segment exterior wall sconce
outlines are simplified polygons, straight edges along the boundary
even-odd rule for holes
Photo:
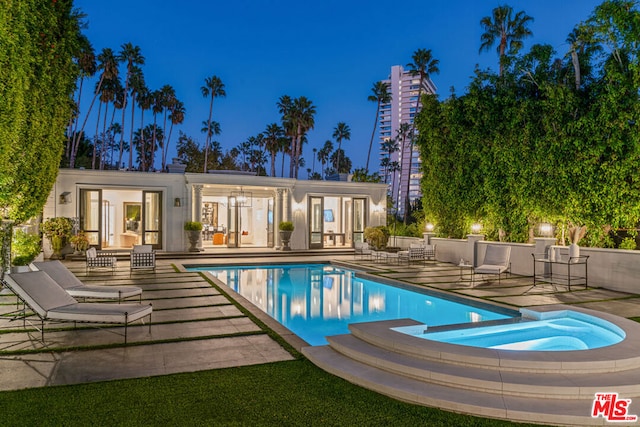
[[[551,224],[547,223],[541,223],[539,226],[539,232],[540,236],[545,237],[551,237],[553,234],[553,227]]]
[[[177,197],[175,198],[174,199],[174,207],[181,207],[182,205],[181,198]]]
[[[59,203],[62,204],[67,204],[71,203],[71,193],[67,191],[60,194],[59,199]]]
[[[476,234],[480,232],[482,229],[482,225],[479,223],[475,223],[471,225],[471,229],[472,233]]]
[[[303,204],[301,203],[293,202],[292,204],[292,208],[293,212],[298,213],[302,213],[303,209]]]

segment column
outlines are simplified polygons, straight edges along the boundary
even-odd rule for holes
[[[466,260],[469,260],[474,267],[478,266],[477,253],[477,242],[484,240],[485,235],[481,234],[468,234],[467,237],[467,251]]]
[[[193,193],[192,216],[192,221],[202,222],[202,195],[203,185],[193,185]],[[203,250],[202,245],[202,233],[199,238],[198,243],[196,247],[201,251]]]
[[[284,189],[278,188],[276,191],[276,196],[275,219],[274,223],[276,240],[275,238],[275,245],[276,249],[282,247],[282,245],[279,230],[279,223],[284,220],[284,206],[283,208]]]

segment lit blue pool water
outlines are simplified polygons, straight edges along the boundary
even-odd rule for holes
[[[348,333],[348,324],[353,323],[408,318],[434,326],[510,318],[510,315],[437,297],[355,277],[355,272],[324,264],[292,264],[250,267],[244,266],[218,268],[208,267],[189,268],[189,270],[210,271],[212,275],[251,302],[311,345],[327,345],[326,336]]]
[[[425,325],[393,328],[394,330],[421,338],[436,341],[469,346],[498,349],[536,351],[564,351],[593,349],[616,344],[625,338],[625,333],[621,328],[605,320],[582,313],[568,310],[555,312],[542,313],[543,319],[510,324],[481,327],[456,329],[439,332],[429,332]]]

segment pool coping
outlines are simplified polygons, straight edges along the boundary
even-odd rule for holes
[[[377,281],[384,284],[453,301],[489,310],[503,314],[511,315],[515,318],[522,316],[519,311],[505,305],[486,301],[469,296],[458,295],[435,289],[427,288],[393,279],[367,274],[378,270],[367,268],[355,268],[353,264],[337,261],[328,261],[306,262],[295,261],[285,262],[281,261],[251,262],[245,262],[239,263],[235,262],[210,264],[203,260],[202,264],[192,262],[175,264],[180,271],[189,271],[188,268],[199,268],[209,266],[219,268],[226,266],[270,266],[290,264],[328,264],[356,271],[356,277],[364,279]],[[207,271],[202,270],[201,272],[210,280],[223,289],[248,311],[280,336],[290,345],[298,351],[305,347],[313,346],[280,323],[243,296],[226,285]],[[456,326],[462,326],[467,324],[456,324]],[[371,323],[385,322],[380,321]]]
[[[566,373],[588,373],[615,372],[640,367],[640,358],[633,343],[640,341],[640,324],[625,318],[589,309],[564,305],[549,305],[526,308],[532,311],[546,312],[568,310],[579,312],[606,320],[619,327],[625,332],[626,336],[621,342],[609,346],[587,350],[553,351],[538,351],[491,349],[432,341],[409,335],[390,329],[394,327],[419,325],[423,324],[412,319],[401,319],[389,321],[369,322],[350,325],[351,333],[365,340],[390,350],[429,360],[445,360],[450,363],[472,366],[476,365],[491,369],[547,373],[551,372]]]

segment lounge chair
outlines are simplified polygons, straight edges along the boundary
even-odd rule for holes
[[[148,304],[80,303],[76,300],[43,271],[33,271],[31,272],[5,274],[5,284],[14,294],[40,318],[41,322],[40,328],[34,326],[41,331],[41,338],[44,343],[44,321],[104,323],[113,324],[125,324],[124,341],[127,344],[127,328],[128,324],[148,316],[150,333],[152,306]],[[24,323],[30,315],[22,315]]]
[[[493,275],[498,275],[498,281],[500,282],[501,274],[507,272],[510,266],[510,255],[511,247],[506,245],[487,245],[485,255],[482,264],[474,268],[474,274]]]
[[[86,250],[86,271],[92,270],[96,268],[111,268],[112,272],[114,272],[117,265],[117,260],[113,252],[102,251],[98,251],[93,247]]]
[[[130,277],[134,270],[155,270],[156,266],[156,254],[151,245],[147,244],[143,245],[134,245],[131,253],[130,254]]]
[[[116,299],[120,302],[125,299],[135,296],[139,296],[141,302],[142,289],[134,286],[96,286],[86,285],[82,282],[61,262],[57,261],[39,262],[33,262],[30,267],[34,270],[38,270],[46,272],[54,281],[69,293],[72,297],[79,298]]]
[[[426,258],[425,257],[425,249],[423,245],[419,244],[411,244],[408,250],[398,252],[400,261],[407,261],[407,264],[411,264],[413,262],[417,261],[424,262]]]

